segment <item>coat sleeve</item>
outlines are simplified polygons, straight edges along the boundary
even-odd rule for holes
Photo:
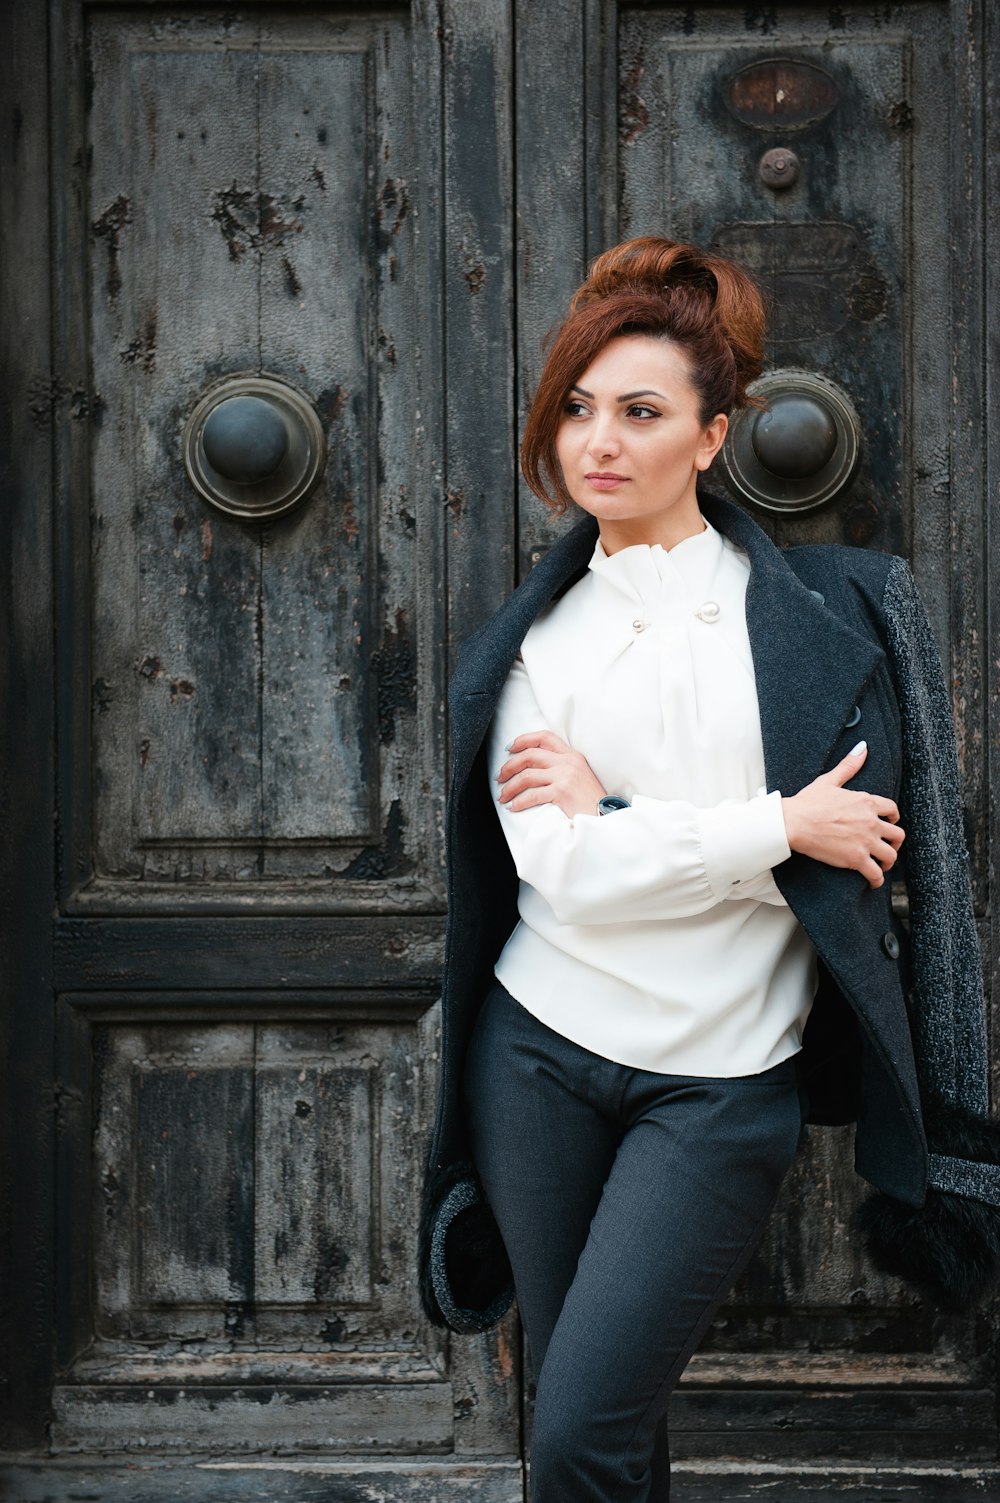
[[[905,863],[910,910],[914,1044],[921,1088],[979,1113],[987,1106],[987,1059],[982,971],[973,908],[954,732],[949,697],[933,634],[907,563],[897,557],[889,569],[884,598],[886,626],[902,722],[903,754],[901,821],[906,832]]]
[[[909,1282],[946,1310],[967,1314],[1000,1283],[1000,1121],[987,1116],[987,1054],[981,968],[964,835],[959,777],[949,698],[932,632],[906,562],[896,558],[890,567],[883,599],[887,637],[902,721],[903,759],[901,818],[907,833],[905,865],[910,906],[911,966],[911,1024],[928,1152],[928,1189],[924,1206],[914,1208],[881,1191],[867,1198],[855,1211],[855,1223],[876,1266]]]

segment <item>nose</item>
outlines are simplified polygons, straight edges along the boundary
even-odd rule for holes
[[[604,459],[615,456],[620,450],[620,443],[617,435],[614,416],[610,414],[596,414],[588,439],[588,450],[595,459]]]

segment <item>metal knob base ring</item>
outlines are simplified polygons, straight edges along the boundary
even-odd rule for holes
[[[197,402],[187,422],[183,443],[184,466],[192,485],[205,500],[222,513],[241,520],[271,520],[301,505],[316,486],[325,467],[326,453],[324,427],[307,397],[285,379],[270,374],[229,377],[209,388]]]
[[[749,407],[734,416],[722,453],[723,468],[734,491],[757,507],[774,514],[808,512],[826,504],[846,489],[856,470],[861,450],[861,423],[850,399],[832,380],[813,372],[788,369],[768,372],[748,388],[748,394],[765,402],[765,408]]]

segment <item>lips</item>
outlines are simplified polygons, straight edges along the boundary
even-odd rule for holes
[[[628,478],[615,472],[591,472],[586,474],[585,478],[592,486],[598,489],[610,489],[615,486],[626,482]]]

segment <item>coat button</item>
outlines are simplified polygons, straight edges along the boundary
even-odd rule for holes
[[[810,589],[809,594],[816,599],[819,604],[825,604],[825,597],[819,590]]]
[[[882,942],[883,948],[890,959],[894,960],[898,959],[900,952],[900,945],[896,933],[890,930],[883,935]]]
[[[861,711],[859,706],[855,704],[849,717],[845,723],[845,728],[850,729],[854,727],[861,721],[862,717]]]

